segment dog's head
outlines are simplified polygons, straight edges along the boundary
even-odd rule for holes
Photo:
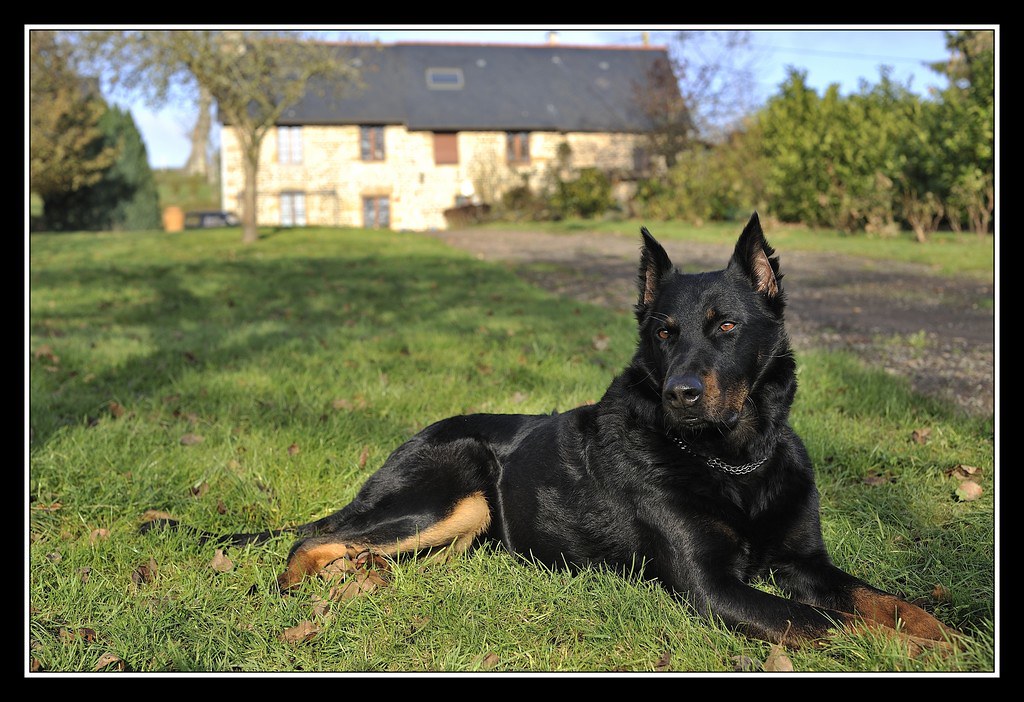
[[[784,298],[778,260],[765,238],[756,212],[743,230],[725,270],[685,275],[675,270],[664,248],[643,228],[643,244],[638,281],[639,295],[636,310],[640,333],[640,342],[635,360],[648,375],[659,395],[667,428],[690,432],[713,429],[719,432],[731,430],[760,411],[753,395],[780,371],[788,372],[786,392],[792,399],[792,366],[781,368],[774,362],[783,356],[791,363],[783,322]]]

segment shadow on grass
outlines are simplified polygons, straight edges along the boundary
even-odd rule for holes
[[[370,255],[342,257],[280,256],[231,261],[204,260],[111,265],[85,265],[39,270],[32,275],[33,290],[46,290],[62,303],[31,315],[31,332],[61,349],[62,363],[57,373],[37,373],[43,387],[35,386],[30,411],[33,445],[42,445],[62,426],[86,423],[116,398],[156,398],[170,393],[185,374],[207,369],[273,366],[282,363],[280,351],[293,349],[300,355],[324,354],[327,345],[357,343],[368,337],[385,339],[374,347],[409,354],[399,339],[420,334],[443,335],[454,349],[487,326],[526,325],[534,336],[558,343],[573,305],[568,303],[554,316],[550,298],[519,283],[511,275],[475,261],[435,255]],[[89,371],[95,347],[109,346],[110,337],[135,339],[151,351],[126,357],[122,363],[100,358],[98,373]],[[209,398],[210,406],[236,407],[249,402],[242,387],[234,397]],[[586,321],[573,317],[583,338],[589,339]],[[438,358],[437,371],[443,372],[444,358]],[[529,366],[518,372],[529,376]]]

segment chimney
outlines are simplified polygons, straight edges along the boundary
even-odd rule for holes
[[[558,32],[554,31],[549,31],[547,34],[547,44],[552,45],[558,45]]]

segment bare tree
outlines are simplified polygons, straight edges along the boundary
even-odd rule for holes
[[[208,151],[212,123],[211,110],[213,99],[208,89],[199,86],[198,93],[197,118],[190,136],[191,148],[189,156],[184,167],[185,174],[200,175],[209,179],[212,173]]]
[[[754,58],[750,46],[750,31],[682,31],[666,36],[656,36],[655,40],[667,41],[668,59],[655,61],[644,84],[634,87],[638,101],[650,119],[649,148],[652,154],[662,157],[668,167],[673,166],[681,152],[701,142],[713,141],[725,134],[755,107],[756,99],[752,66]]]
[[[295,32],[175,30],[86,32],[80,36],[79,46],[85,56],[106,70],[105,76],[111,89],[129,91],[144,97],[154,104],[163,104],[172,96],[185,96],[195,101],[203,89],[213,98],[226,127],[235,131],[243,154],[244,184],[242,211],[243,242],[252,243],[258,239],[256,218],[257,186],[261,144],[266,135],[279,121],[283,113],[313,91],[340,95],[343,88],[358,83],[358,71],[344,58],[342,46],[312,41],[308,35]]]

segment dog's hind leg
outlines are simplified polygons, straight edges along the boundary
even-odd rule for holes
[[[428,522],[422,513],[393,517],[384,510],[359,513],[353,503],[349,516],[340,512],[331,531],[306,538],[293,546],[285,571],[277,579],[282,590],[294,587],[306,576],[316,573],[335,560],[367,551],[391,557],[438,548],[447,548],[455,552],[462,552],[468,549],[476,538],[487,530],[491,521],[491,514],[487,499],[482,492],[474,492],[454,500],[437,519]]]
[[[479,426],[468,418],[455,418],[432,425],[394,451],[381,468],[367,480],[353,501],[337,512],[300,528],[299,533],[309,536],[293,545],[285,571],[277,580],[282,589],[293,587],[305,576],[317,573],[334,560],[367,550],[387,556],[444,548],[457,552],[464,551],[491,526],[492,515],[488,497],[499,469],[492,448],[478,435]]]

